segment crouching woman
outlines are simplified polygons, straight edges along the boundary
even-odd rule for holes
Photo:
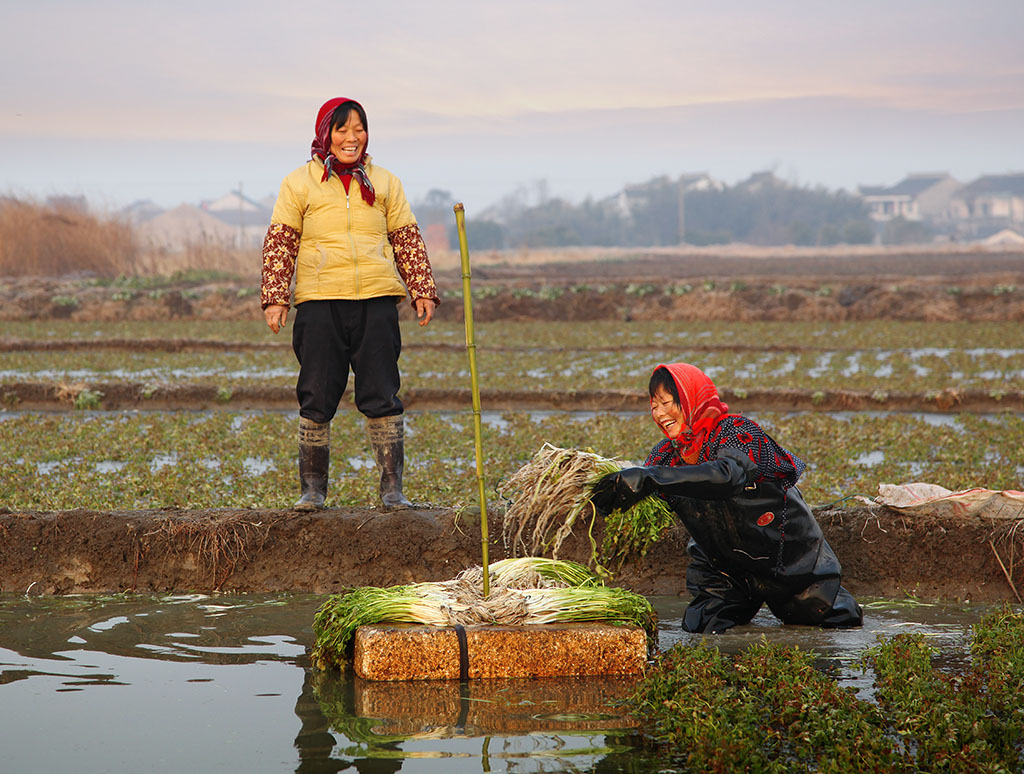
[[[719,633],[750,621],[764,603],[784,623],[839,628],[861,626],[863,618],[860,606],[841,584],[841,566],[795,483],[806,467],[801,460],[783,448],[754,421],[728,411],[711,379],[697,367],[684,363],[657,366],[649,383],[652,418],[667,437],[655,446],[642,467],[630,467],[601,479],[594,491],[591,502],[604,514],[632,505],[650,494],[662,495],[689,531],[687,587],[693,598],[684,615],[683,629],[693,632]]]

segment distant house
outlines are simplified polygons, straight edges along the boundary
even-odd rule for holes
[[[246,197],[239,191],[233,191],[215,200],[202,202],[201,209],[233,229],[235,246],[242,248],[261,247],[270,222],[272,211],[262,204]]]
[[[726,187],[725,183],[713,178],[706,172],[682,174],[678,181],[680,186],[685,192],[702,191],[723,191]]]
[[[790,184],[778,177],[770,170],[753,173],[745,180],[741,181],[736,184],[736,189],[751,193],[755,193],[767,189],[782,189],[789,188]]]
[[[858,186],[858,194],[868,208],[870,217],[877,222],[885,222],[898,218],[913,221],[946,222],[952,217],[950,209],[953,198],[962,185],[948,174],[944,173],[917,173],[908,175],[905,179],[891,187],[877,186]]]
[[[993,246],[1018,247],[1024,245],[1024,236],[1013,229],[1003,229],[988,237],[982,240],[982,244]]]
[[[429,256],[435,254],[452,249],[449,233],[444,223],[431,223],[423,226],[422,231],[422,236]]]
[[[1007,228],[1019,230],[1024,224],[1024,172],[999,175],[986,175],[962,187],[955,196],[952,205],[962,222],[962,230],[975,237],[986,237]]]
[[[725,189],[725,183],[715,179],[705,172],[683,174],[674,182],[667,176],[658,177],[645,183],[625,186],[623,190],[606,201],[607,206],[614,212],[626,218],[630,218],[638,207],[643,207],[649,204],[654,191],[660,188],[677,187],[678,191],[684,194],[697,191],[721,191]]]
[[[174,252],[192,248],[225,247],[234,246],[237,236],[236,230],[207,212],[192,205],[183,204],[150,219],[139,225],[137,231],[145,245]]]
[[[142,224],[162,214],[164,210],[149,199],[144,199],[135,201],[125,207],[118,212],[120,218],[134,224]]]

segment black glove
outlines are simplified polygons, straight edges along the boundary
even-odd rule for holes
[[[645,484],[650,480],[644,472],[650,469],[642,467],[633,467],[609,474],[602,478],[595,486],[590,497],[591,502],[599,513],[605,516],[618,509],[626,509],[632,506],[650,494],[651,488]]]
[[[720,449],[718,459],[696,465],[632,467],[607,475],[598,482],[591,495],[591,501],[599,513],[606,515],[617,509],[627,509],[654,492],[670,496],[684,496],[699,499],[717,500],[729,498],[737,494],[758,475],[757,466],[743,453],[734,449]]]

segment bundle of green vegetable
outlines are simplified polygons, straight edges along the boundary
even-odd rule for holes
[[[648,601],[643,597],[623,589],[604,586],[595,574],[579,563],[534,557],[504,559],[490,565],[490,596],[482,597],[482,567],[469,568],[450,581],[390,587],[358,587],[330,597],[314,616],[313,628],[316,638],[311,654],[312,665],[321,669],[342,665],[348,660],[355,631],[361,625],[375,623],[416,623],[439,626],[466,625],[510,625],[589,621],[642,627],[652,641],[656,634],[656,617]]]
[[[674,515],[664,500],[656,496],[647,497],[629,509],[615,511],[606,518],[603,542],[599,551],[593,533],[597,513],[589,499],[593,488],[604,476],[622,469],[623,464],[616,460],[602,457],[592,452],[559,448],[546,443],[531,460],[501,485],[499,493],[511,502],[505,513],[503,535],[509,553],[532,555],[548,554],[557,559],[559,548],[579,521],[586,524],[592,547],[591,563],[603,575],[609,573],[607,566],[619,567],[627,555],[636,554],[643,556],[674,522]]]

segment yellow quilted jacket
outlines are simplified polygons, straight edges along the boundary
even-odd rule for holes
[[[399,179],[367,157],[365,166],[375,191],[375,203],[371,207],[363,200],[357,179],[351,179],[348,194],[341,180],[335,174],[321,183],[324,167],[320,160],[312,160],[287,176],[282,183],[271,219],[272,223],[289,226],[301,234],[296,262],[294,304],[310,300],[345,299],[359,300],[383,296],[405,297],[406,292],[397,269],[388,234],[416,222]]]

